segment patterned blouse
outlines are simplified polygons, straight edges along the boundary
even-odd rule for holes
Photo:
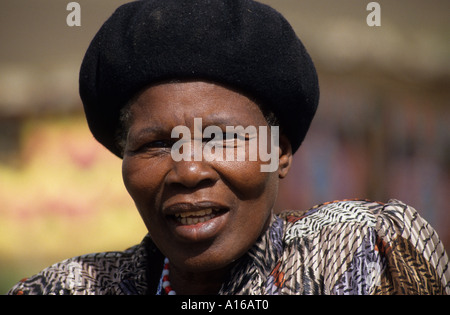
[[[414,209],[397,200],[391,200],[386,204],[360,200],[345,200],[323,204],[306,211],[289,211],[273,216],[271,225],[255,244],[236,264],[230,272],[219,293],[224,294],[288,295],[301,294],[450,294],[450,274],[448,258],[443,246],[436,233],[425,220],[420,217]],[[72,294],[77,295],[112,294],[117,295],[156,294],[163,266],[164,257],[155,246],[150,237],[146,236],[142,243],[122,252],[109,252],[86,255],[69,259],[51,266],[32,277],[16,284],[8,293],[17,295],[30,294]]]

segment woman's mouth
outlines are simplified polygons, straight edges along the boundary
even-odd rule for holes
[[[220,209],[206,208],[208,209],[204,209],[196,211],[191,211],[178,213],[174,215],[175,219],[179,224],[184,225],[194,225],[196,224],[205,222],[210,220],[218,215],[222,212]]]
[[[185,241],[194,242],[206,240],[217,236],[223,229],[226,225],[228,215],[230,208],[210,202],[201,202],[199,203],[178,203],[164,209],[166,215],[170,224],[172,232],[179,238]]]

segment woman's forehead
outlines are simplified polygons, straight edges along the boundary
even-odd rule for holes
[[[201,82],[197,82],[168,83],[150,87],[144,90],[137,98],[131,107],[134,122],[150,123],[159,128],[172,124],[189,126],[193,121],[194,118],[201,118],[205,126],[213,124],[216,125],[249,125],[253,124],[266,125],[265,119],[257,104],[244,95],[227,88],[213,83]]]

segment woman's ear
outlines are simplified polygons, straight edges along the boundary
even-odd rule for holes
[[[286,136],[282,134],[281,133],[279,140],[279,166],[278,170],[279,174],[279,178],[283,178],[287,175],[292,163],[292,148],[290,142]]]

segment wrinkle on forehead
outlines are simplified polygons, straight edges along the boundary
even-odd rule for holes
[[[239,93],[216,84],[201,81],[197,82],[182,82],[162,84],[150,87],[141,93],[132,106],[132,111],[140,116],[134,118],[145,119],[147,116],[154,123],[158,120],[173,124],[172,128],[177,125],[183,125],[189,128],[193,127],[193,118],[202,118],[206,126],[211,124],[236,125],[237,123],[241,125],[247,125],[246,118],[254,118],[259,116],[263,118],[262,113],[258,106],[247,97]],[[259,119],[259,125],[265,125],[265,120]]]

